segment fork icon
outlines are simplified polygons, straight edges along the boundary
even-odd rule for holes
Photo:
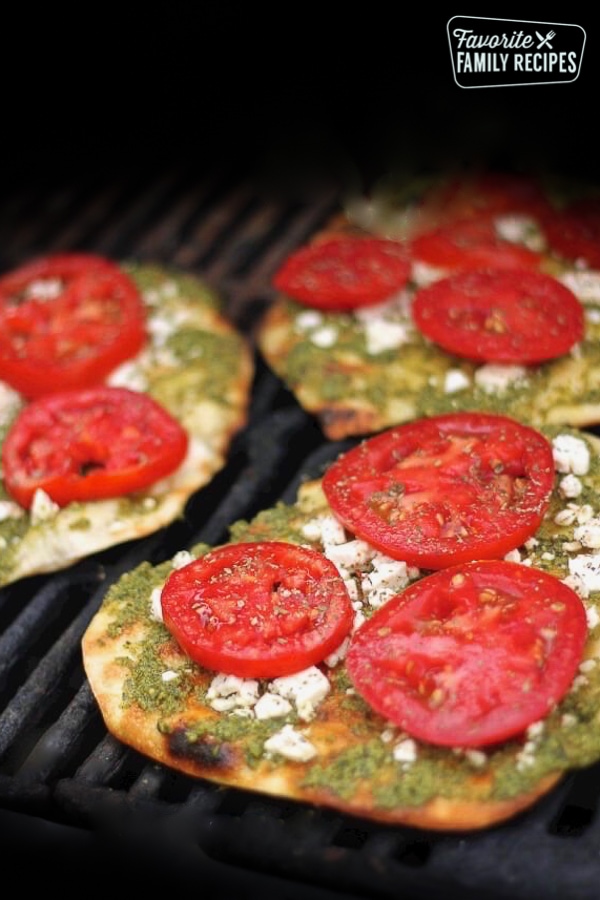
[[[551,29],[544,38],[537,30],[536,34],[540,42],[538,45],[538,49],[547,44],[547,45],[552,50],[552,44],[550,44],[550,40],[554,38],[557,34]]]

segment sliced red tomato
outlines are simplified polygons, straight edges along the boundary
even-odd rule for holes
[[[187,450],[187,433],[168,412],[148,395],[126,389],[102,387],[60,392],[36,399],[22,409],[8,431],[2,446],[2,463],[5,487],[14,499],[25,508],[30,506],[37,489],[43,489],[60,507],[75,501],[85,501],[122,496],[146,488],[172,472],[182,462]]]
[[[412,313],[414,321],[421,333],[449,353],[475,361],[526,364],[540,363],[564,355],[583,338],[585,325],[583,307],[573,292],[556,279],[543,273],[524,270],[481,270],[461,273],[437,281],[417,292],[413,298]]]
[[[543,221],[543,230],[549,245],[555,253],[572,262],[581,261],[589,267],[600,267],[600,198],[594,197],[574,201],[561,210],[556,210]]]
[[[434,230],[422,233],[411,242],[410,251],[413,258],[432,266],[451,272],[486,268],[503,269],[525,268],[538,269],[543,259],[542,255],[524,246],[501,238],[498,234],[492,218],[473,217],[449,223]]]
[[[539,182],[531,176],[522,174],[491,171],[445,178],[433,183],[424,194],[415,212],[412,231],[413,235],[472,217],[480,218],[484,217],[491,221],[497,216],[510,214],[523,215],[539,220],[548,213],[550,204]]]
[[[161,599],[164,622],[186,654],[206,668],[242,677],[265,678],[296,673],[323,660],[327,655],[338,648],[350,630],[353,622],[353,611],[347,590],[334,565],[322,553],[285,542],[274,541],[231,544],[218,548],[170,575],[163,589]]]
[[[352,533],[394,558],[425,569],[437,569],[478,558],[499,558],[522,543],[538,529],[550,500],[555,474],[551,444],[542,434],[507,417],[490,414],[462,412],[417,420],[398,426],[367,439],[340,456],[327,470],[321,483],[333,513]]]
[[[581,662],[587,631],[586,612],[577,594],[554,576],[528,566],[502,561],[476,561],[432,574],[415,583],[381,607],[353,635],[346,659],[347,672],[358,693],[379,713],[417,739],[443,746],[476,747],[497,743],[520,735],[529,725],[547,716],[568,690]]]
[[[329,310],[348,310],[381,302],[403,287],[407,282],[410,272],[410,264],[404,245],[400,242],[382,238],[355,236],[337,236],[330,239],[318,241],[302,247],[291,254],[275,274],[273,281],[275,287],[290,297],[309,306]]]
[[[145,310],[139,290],[131,278],[114,262],[93,254],[65,253],[38,258],[0,277],[0,378],[30,399],[58,390],[87,387],[98,384],[119,364],[135,355],[145,343]]]

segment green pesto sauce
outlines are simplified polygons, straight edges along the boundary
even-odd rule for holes
[[[160,290],[166,283],[175,284],[179,295],[191,300],[197,300],[201,305],[206,305],[215,310],[219,310],[222,304],[219,295],[200,279],[194,276],[172,267],[167,267],[150,263],[143,263],[132,261],[128,261],[122,264],[123,269],[133,277],[141,291]]]
[[[187,698],[194,690],[194,682],[191,676],[194,667],[192,663],[177,669],[178,678],[166,681],[161,678],[166,668],[155,649],[164,643],[168,636],[164,627],[157,622],[142,645],[135,645],[135,660],[125,656],[119,660],[130,672],[124,683],[122,702],[124,707],[136,704],[145,711],[157,711],[163,716],[175,714],[183,709]]]
[[[201,379],[197,377],[199,389],[201,384],[203,397],[221,402],[225,400],[231,381],[232,373],[238,369],[241,351],[241,340],[236,334],[224,334],[211,332],[196,328],[182,327],[178,332],[170,336],[167,341],[167,348],[187,367],[198,365],[197,376],[202,375]]]
[[[263,720],[252,719],[233,714],[213,719],[206,719],[195,723],[186,730],[186,736],[190,742],[199,741],[204,737],[209,736],[220,743],[229,743],[243,740],[245,760],[249,766],[255,767],[264,761],[264,744],[267,739],[287,723],[295,720],[293,716],[278,717],[273,719]]]
[[[279,501],[273,508],[259,512],[251,521],[239,520],[230,526],[230,541],[236,543],[247,541],[257,541],[273,539],[306,544],[307,540],[301,531],[302,521],[299,517],[298,508],[294,505],[289,505]]]
[[[296,318],[306,310],[291,301],[282,301],[288,316],[290,351],[275,363],[278,373],[291,389],[300,391],[301,395],[326,403],[345,402],[349,397],[359,400],[389,416],[390,425],[395,421],[395,401],[402,399],[412,405],[411,417],[426,416],[457,410],[482,410],[504,413],[538,426],[560,406],[570,407],[573,403],[573,390],[581,392],[588,404],[600,403],[600,341],[594,323],[586,323],[587,336],[578,347],[586,369],[582,377],[579,369],[575,377],[569,370],[570,355],[528,369],[526,379],[508,384],[501,390],[486,390],[472,380],[478,366],[440,350],[413,329],[409,343],[374,354],[368,354],[364,328],[349,314],[323,315],[319,327],[334,327],[338,335],[333,346],[322,348],[311,341],[312,329],[304,330],[295,325]],[[469,387],[450,393],[444,391],[445,376],[449,370],[460,370],[469,378]],[[532,422],[532,396],[536,397],[535,421]],[[572,385],[576,376],[579,385]]]

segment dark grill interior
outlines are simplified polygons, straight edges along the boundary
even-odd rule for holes
[[[316,474],[342,447],[325,443],[316,425],[258,360],[250,427],[236,438],[226,470],[189,501],[185,518],[149,538],[104,552],[54,576],[30,578],[0,591],[0,818],[5,846],[33,850],[43,870],[61,880],[70,867],[87,863],[94,883],[112,887],[122,865],[149,885],[164,877],[177,886],[211,886],[215,896],[263,895],[295,898],[440,897],[483,898],[589,898],[598,896],[600,828],[597,812],[600,782],[599,767],[574,775],[533,810],[507,824],[478,834],[446,835],[378,825],[327,811],[218,787],[166,770],[119,744],[107,734],[81,669],[80,640],[106,589],[123,572],[145,559],[157,562],[198,540],[214,543],[226,537],[228,524],[282,498],[292,499],[300,477]],[[340,201],[338,188],[324,189],[302,201],[262,190],[255,181],[218,171],[195,180],[184,170],[177,169],[102,186],[91,181],[7,191],[1,223],[0,242],[3,270],[36,253],[62,249],[90,249],[117,258],[151,259],[179,265],[204,277],[223,292],[231,318],[249,334],[270,297],[269,277],[279,260],[323,222]]]

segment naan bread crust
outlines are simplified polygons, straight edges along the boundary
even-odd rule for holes
[[[323,806],[376,821],[444,831],[462,831],[487,827],[520,813],[553,788],[569,770],[600,760],[600,718],[597,711],[600,692],[600,590],[584,597],[590,626],[584,665],[570,692],[543,723],[534,723],[522,740],[513,740],[481,753],[430,747],[411,740],[367,706],[350,688],[342,659],[319,666],[330,681],[330,691],[311,713],[295,708],[287,717],[261,720],[253,715],[251,706],[235,700],[227,710],[227,694],[207,695],[215,675],[188,660],[155,613],[157,595],[169,572],[210,548],[200,545],[153,568],[147,562],[111,587],[81,641],[84,667],[108,730],[119,740],[167,767],[220,784]],[[231,531],[232,541],[281,539],[325,549],[315,534],[315,525],[332,517],[318,479],[303,483],[296,501],[260,513],[250,522],[236,522]],[[569,555],[586,554],[600,566],[600,555],[573,542],[579,516],[591,513],[561,495],[559,474],[550,510],[529,549],[521,548],[520,559],[562,578],[569,576]],[[265,752],[265,739],[286,726],[307,738],[317,754],[305,761]],[[594,497],[592,516],[600,513],[600,440],[572,431],[588,445],[593,459],[588,475],[580,476],[583,489],[581,504]],[[569,525],[554,522],[559,511],[574,512]],[[269,682],[260,682],[260,693],[269,688]]]
[[[27,576],[60,570],[91,554],[151,533],[179,518],[189,497],[208,483],[225,464],[233,436],[246,424],[254,365],[250,346],[223,314],[220,298],[196,276],[158,265],[129,263],[122,265],[141,288],[148,313],[149,341],[139,354],[113,372],[107,382],[149,392],[186,428],[190,438],[189,454],[176,472],[147,490],[123,499],[70,504],[59,511],[50,505],[33,515],[16,507],[2,488],[0,497],[0,587]],[[1,383],[0,399],[6,412],[0,428],[0,440],[22,403],[20,396]]]

